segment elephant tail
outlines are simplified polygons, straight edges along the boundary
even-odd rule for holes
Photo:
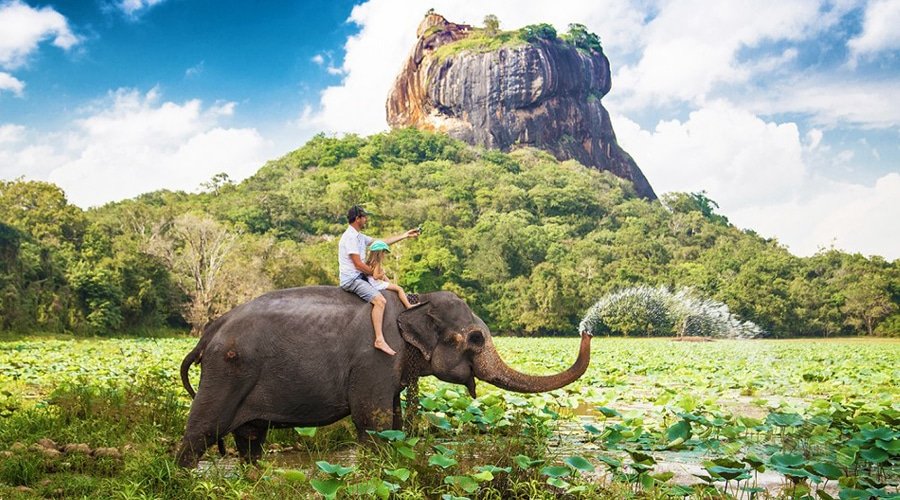
[[[191,365],[200,357],[199,355],[201,351],[198,346],[187,355],[182,362],[180,371],[182,384],[192,399],[195,397],[196,393],[191,384],[189,378],[189,370]]]
[[[181,363],[180,373],[183,386],[186,390],[192,399],[197,395],[189,380],[189,370],[192,364],[200,363],[203,352],[223,322],[224,315],[206,324],[203,328],[203,333],[198,343],[193,350],[188,353]]]

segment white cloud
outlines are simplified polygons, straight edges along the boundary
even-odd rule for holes
[[[882,51],[900,49],[900,32],[897,28],[900,24],[900,2],[893,0],[871,0],[867,6],[864,18],[862,33],[848,41],[847,45],[851,52],[850,59],[851,65],[855,64],[860,56],[872,55]]]
[[[81,41],[70,29],[66,18],[51,7],[45,7],[38,9],[33,8],[17,0],[0,2],[0,67],[10,70],[19,68],[25,64],[29,55],[36,51],[39,43],[50,38],[54,46],[67,50]]]
[[[0,92],[5,91],[9,91],[18,96],[22,96],[25,85],[24,83],[8,73],[0,71]]]
[[[900,217],[900,174],[891,173],[879,178],[872,187],[846,182],[835,182],[817,178],[802,188],[808,195],[780,203],[747,208],[728,214],[732,222],[744,227],[750,227],[765,236],[775,236],[793,252],[799,255],[808,256],[821,249],[833,246],[842,250],[870,255],[879,255],[891,260],[900,258],[900,232],[894,230]]]
[[[165,1],[166,0],[121,0],[117,5],[118,8],[127,15],[133,17],[137,15],[142,11],[146,10]]]
[[[325,60],[322,54],[317,54],[311,58],[311,61],[316,64],[320,66],[324,64]]]
[[[255,129],[226,127],[220,122],[234,114],[235,103],[219,103],[205,107],[198,99],[177,103],[163,100],[155,89],[145,94],[132,90],[118,90],[100,105],[96,105],[89,116],[72,123],[65,131],[49,136],[21,137],[28,132],[19,126],[9,125],[0,128],[0,138],[10,136],[10,141],[0,141],[0,165],[11,165],[9,172],[0,167],[0,177],[14,177],[23,172],[29,172],[29,177],[48,180],[61,186],[74,204],[84,207],[135,196],[142,193],[163,188],[170,189],[193,190],[217,173],[226,171],[234,180],[241,180],[256,171],[263,162],[273,156],[272,146]]]
[[[752,114],[720,100],[692,113],[684,123],[676,120],[659,122],[654,131],[646,131],[624,116],[612,117],[620,144],[632,155],[657,192],[706,190],[720,205],[724,214],[746,206],[781,200],[790,195],[804,177],[802,150],[798,129],[794,123],[778,124],[764,121]]]
[[[14,144],[19,142],[24,138],[25,127],[20,125],[12,124],[2,124],[0,127],[0,145],[7,144]]]
[[[801,113],[809,116],[813,124],[832,127],[840,125],[849,125],[867,128],[891,128],[900,124],[900,98],[900,85],[895,81],[871,78],[867,80],[853,79],[824,75],[820,75],[813,77],[791,78],[764,91],[748,91],[744,97],[743,104],[747,109],[764,114],[783,113]]]
[[[807,165],[803,155],[804,147],[796,124],[767,122],[750,113],[723,102],[716,102],[691,113],[687,121],[660,121],[652,132],[644,130],[624,116],[613,116],[620,144],[631,153],[658,193],[675,191],[688,192],[706,191],[721,207],[720,211],[739,227],[752,229],[767,237],[776,237],[796,254],[809,255],[832,244],[846,250],[881,255],[891,259],[900,257],[900,233],[890,230],[900,218],[900,174],[889,174],[880,178],[872,187],[823,178]],[[822,130],[812,129],[806,135],[807,152],[818,147],[823,137]],[[848,162],[854,159],[851,151],[837,154],[839,162]]]
[[[718,85],[749,82],[755,75],[768,73],[796,59],[798,52],[791,47],[774,56],[764,56],[751,63],[739,60],[741,49],[754,48],[768,41],[798,41],[830,26],[838,19],[838,12],[845,12],[850,6],[837,4],[827,8],[816,0],[789,2],[770,0],[762,2],[709,2],[705,0],[676,0],[662,5],[659,15],[647,24],[643,38],[644,50],[637,64],[624,64],[613,79],[618,92],[614,97],[622,110],[642,108],[649,105],[663,105],[675,102],[686,102],[701,104]]]
[[[205,69],[205,61],[201,61],[201,62],[189,68],[185,72],[185,78],[193,78],[203,73]]]

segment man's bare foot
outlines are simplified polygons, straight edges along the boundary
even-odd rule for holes
[[[386,341],[375,341],[374,346],[375,348],[384,352],[392,356],[397,353],[388,345]]]

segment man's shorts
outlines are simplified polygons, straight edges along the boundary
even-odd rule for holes
[[[341,288],[346,291],[351,292],[356,294],[370,304],[374,298],[382,294],[366,280],[356,279],[349,283],[341,285]]]

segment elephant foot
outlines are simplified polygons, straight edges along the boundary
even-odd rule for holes
[[[237,428],[233,433],[235,444],[239,454],[244,461],[251,464],[256,464],[262,455],[268,429],[266,425],[248,423]]]

